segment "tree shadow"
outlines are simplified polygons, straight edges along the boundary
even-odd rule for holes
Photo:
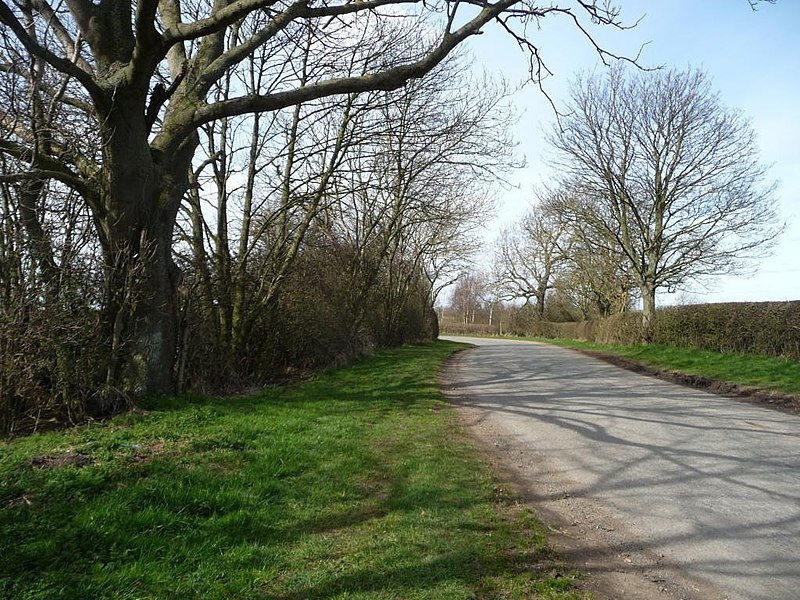
[[[527,451],[558,483],[550,490],[534,487],[531,498],[535,502],[553,502],[565,495],[599,506],[628,526],[639,541],[639,548],[668,557],[661,565],[704,577],[745,598],[793,597],[800,585],[800,467],[800,419],[623,371],[610,365],[563,350],[541,345],[484,347],[469,351],[453,366],[445,385],[453,402],[472,409],[472,417],[492,424],[502,442],[518,452]]]

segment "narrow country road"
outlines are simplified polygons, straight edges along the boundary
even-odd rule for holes
[[[456,355],[444,374],[444,387],[468,425],[494,457],[526,491],[527,498],[556,533],[557,543],[598,586],[601,597],[775,600],[800,598],[800,419],[639,375],[571,351],[537,343],[467,338],[447,338],[479,346]]]

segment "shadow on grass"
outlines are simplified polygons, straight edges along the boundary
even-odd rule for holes
[[[395,476],[386,487],[365,491],[361,497],[340,502],[338,506],[311,499],[298,509],[301,493],[279,484],[270,494],[257,493],[247,500],[228,490],[227,479],[197,474],[188,481],[174,481],[171,468],[140,472],[138,481],[119,479],[89,495],[64,480],[63,500],[43,499],[30,506],[4,507],[0,540],[4,553],[0,575],[0,596],[57,597],[124,597],[136,588],[146,597],[157,597],[167,589],[183,597],[246,597],[254,573],[266,581],[261,593],[268,598],[329,598],[341,593],[373,592],[382,597],[407,597],[443,584],[463,586],[466,598],[486,587],[491,578],[502,578],[517,570],[535,568],[525,551],[503,547],[504,525],[465,516],[486,500],[479,498],[452,498],[447,491],[433,487],[422,489]],[[195,574],[201,564],[214,562],[218,573],[207,580]],[[418,516],[433,511],[447,513],[440,523],[421,520]],[[245,580],[225,581],[236,568]],[[332,571],[325,565],[335,556],[343,557]],[[179,591],[171,586],[190,579],[193,583]],[[65,473],[63,479],[80,479],[77,472]],[[346,557],[351,554],[362,556],[351,564]]]
[[[381,569],[358,569],[338,575],[317,584],[300,585],[293,591],[278,593],[265,592],[265,597],[276,600],[298,600],[330,598],[348,594],[364,594],[368,593],[397,598],[416,596],[420,592],[449,587],[450,596],[459,588],[465,588],[481,595],[488,592],[486,582],[487,576],[504,572],[507,567],[507,558],[498,559],[484,556],[476,552],[456,551],[417,561],[411,564],[387,565]]]

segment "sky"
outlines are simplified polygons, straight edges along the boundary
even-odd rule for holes
[[[626,24],[640,23],[624,31],[596,27],[590,30],[599,45],[614,54],[635,57],[641,48],[640,65],[652,67],[700,68],[708,73],[723,105],[743,111],[757,134],[762,161],[770,167],[770,177],[779,181],[777,210],[788,227],[770,256],[763,258],[750,275],[715,277],[672,295],[664,293],[658,298],[661,304],[739,301],[800,300],[800,34],[800,0],[777,0],[776,4],[760,3],[754,12],[747,0],[615,0],[622,10],[621,17]],[[556,118],[553,108],[535,85],[523,86],[510,100],[520,115],[514,133],[528,165],[510,175],[511,189],[498,191],[498,217],[488,226],[486,238],[489,245],[500,229],[520,218],[530,206],[535,187],[547,182],[553,173],[543,160],[547,152],[544,135]],[[577,73],[603,67],[594,48],[566,18],[549,17],[528,32],[553,74],[542,84],[557,107],[563,109],[568,98],[569,82]],[[521,83],[527,76],[528,59],[515,42],[496,25],[468,42],[477,67],[502,76],[512,83]]]

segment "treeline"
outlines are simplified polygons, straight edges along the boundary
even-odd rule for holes
[[[800,361],[800,301],[787,302],[719,303],[663,307],[657,310],[655,324],[651,332],[651,342],[667,346],[781,357]],[[540,319],[532,307],[503,307],[504,318],[489,325],[484,317],[473,324],[452,318],[452,309],[441,309],[444,317],[441,323],[442,332],[463,335],[504,335],[571,339],[628,345],[641,343],[643,336],[640,311],[621,313],[602,319],[575,321],[553,321]]]
[[[469,80],[464,60],[454,55],[424,79],[414,81],[398,91],[375,91],[310,101],[279,111],[219,119],[200,128],[198,150],[176,223],[168,262],[154,256],[161,250],[143,235],[136,248],[110,246],[84,197],[53,179],[17,179],[12,175],[26,170],[25,161],[2,155],[0,255],[0,432],[13,433],[111,412],[128,405],[137,392],[133,372],[142,337],[132,323],[161,296],[148,285],[154,270],[164,269],[177,290],[174,300],[164,296],[157,308],[175,314],[176,353],[167,357],[179,391],[221,392],[281,380],[346,361],[373,348],[429,339],[439,334],[433,302],[441,286],[458,276],[475,247],[475,232],[490,210],[489,189],[497,175],[513,164],[506,132],[509,119],[502,86]],[[22,73],[1,91],[10,115],[35,116],[60,145],[81,144],[86,155],[99,156],[100,148],[87,145],[98,136],[90,124],[78,125],[81,111],[67,104],[55,105],[51,115],[40,115],[35,104],[47,95]],[[236,93],[256,93],[271,67],[266,47],[238,65],[237,77],[223,78],[211,91],[221,103]],[[322,49],[309,37],[304,47],[295,46],[300,78]],[[149,352],[158,351],[161,339],[151,335]]]

